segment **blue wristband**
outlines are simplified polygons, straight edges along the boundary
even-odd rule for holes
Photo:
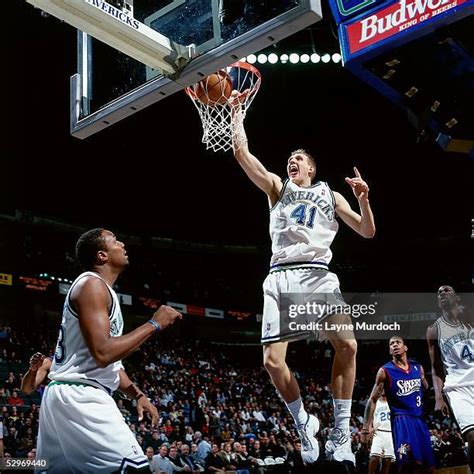
[[[151,319],[147,321],[148,323],[152,324],[155,328],[155,332],[159,332],[161,330],[161,326],[155,321]]]

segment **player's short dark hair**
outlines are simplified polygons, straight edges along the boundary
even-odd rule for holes
[[[393,339],[399,339],[404,343],[402,344],[406,345],[405,341],[403,337],[397,334],[395,334],[391,336],[389,340],[390,342]]]
[[[106,249],[104,239],[102,234],[104,230],[103,228],[96,228],[87,231],[80,236],[76,244],[76,258],[80,265],[86,270],[90,270],[96,263],[97,252]]]
[[[311,177],[312,180],[316,174],[316,161],[314,157],[308,152],[305,149],[301,148],[300,148],[293,151],[290,156],[292,156],[296,154],[301,154],[305,155],[308,159],[310,163],[314,168],[314,173]]]

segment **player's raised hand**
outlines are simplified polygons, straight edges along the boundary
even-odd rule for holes
[[[241,92],[234,89],[231,94],[228,100],[232,110],[232,116],[234,116],[242,113],[242,104],[245,103],[246,98],[250,92],[250,89],[246,89]]]
[[[158,412],[155,406],[150,402],[146,396],[143,395],[138,398],[137,403],[138,421],[142,421],[145,413],[149,414],[151,418],[151,423],[152,427],[154,426],[158,426],[159,416]]]
[[[171,307],[166,305],[162,305],[154,314],[152,319],[159,324],[162,330],[168,326],[174,323],[176,319],[182,319],[182,314],[177,311]]]
[[[368,199],[369,188],[366,182],[362,178],[360,173],[356,167],[354,167],[355,178],[346,177],[345,180],[351,187],[354,194],[359,201],[361,200]]]
[[[435,411],[441,411],[441,412],[444,416],[448,416],[449,414],[449,409],[447,405],[444,400],[445,399],[439,398],[440,399],[437,398],[435,402]]]
[[[37,352],[31,357],[29,362],[31,371],[32,370],[38,370],[41,366],[45,357],[45,355],[39,352]]]

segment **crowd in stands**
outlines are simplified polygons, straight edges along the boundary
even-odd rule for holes
[[[127,372],[159,409],[160,419],[158,426],[152,427],[148,419],[139,422],[133,402],[116,394],[117,406],[145,452],[155,473],[236,471],[241,474],[271,472],[302,472],[301,447],[291,418],[261,365],[259,347],[224,346],[201,342],[167,339],[163,336],[149,341],[125,363]],[[0,326],[0,334],[6,335],[0,342],[0,400],[5,456],[34,458],[42,387],[28,397],[20,392],[21,378],[28,368],[28,361],[33,352],[40,350],[49,356],[56,334],[38,329],[34,335],[11,330],[8,326]],[[310,411],[317,414],[321,422],[319,437],[322,452],[331,425],[332,407],[330,389],[328,385],[332,355],[329,344],[300,344],[297,351],[290,351],[289,358],[303,389],[303,396]],[[464,443],[459,432],[449,417],[442,417],[430,410],[428,417],[432,443],[438,468],[466,463]],[[367,365],[359,369],[360,377],[356,383],[351,423],[352,447],[355,453],[359,472],[366,472],[370,447],[361,442],[362,417],[366,400],[371,388],[378,361],[359,358]]]

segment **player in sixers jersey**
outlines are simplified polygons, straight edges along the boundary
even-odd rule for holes
[[[402,337],[394,335],[389,342],[390,353],[393,359],[380,368],[376,377],[376,381],[365,410],[363,436],[367,436],[374,416],[375,403],[384,389],[390,407],[392,431],[396,459],[401,473],[428,473],[433,472],[435,463],[431,445],[429,432],[423,417],[423,393],[428,387],[423,367],[414,361],[407,358],[407,347]]]
[[[287,177],[285,181],[267,169],[249,150],[242,119],[237,105],[234,120],[233,148],[235,157],[249,178],[268,198],[272,255],[269,274],[263,284],[264,302],[262,325],[262,337],[264,365],[294,419],[302,444],[301,457],[306,464],[314,463],[319,457],[319,445],[315,436],[319,428],[319,420],[306,412],[297,381],[286,363],[287,344],[294,340],[315,336],[308,330],[294,331],[285,319],[287,308],[284,295],[298,295],[306,301],[323,296],[330,305],[340,306],[345,304],[340,293],[338,277],[328,268],[332,255],[330,246],[338,230],[337,216],[362,237],[371,238],[375,233],[375,224],[368,198],[369,188],[355,167],[355,177],[345,179],[358,201],[360,215],[353,210],[346,199],[339,193],[333,192],[326,182],[318,181],[313,183],[317,169],[315,159],[303,149],[295,150],[289,157],[287,163]],[[334,406],[335,425],[326,444],[327,458],[340,462],[347,461],[355,464],[355,458],[352,452],[349,425],[353,387],[355,379],[357,345],[352,331],[326,331],[323,337],[328,338],[335,350],[331,381]],[[336,314],[331,317],[331,323],[351,324],[349,315]],[[327,311],[320,317],[328,317]],[[236,103],[238,98],[233,91]]]

